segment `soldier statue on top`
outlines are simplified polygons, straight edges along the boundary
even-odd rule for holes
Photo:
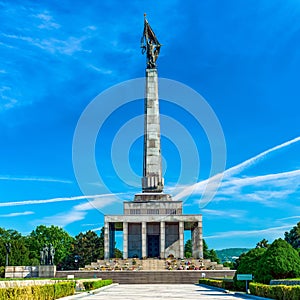
[[[152,68],[156,68],[156,61],[159,55],[160,51],[161,44],[160,44],[155,35],[146,18],[146,14],[144,14],[144,29],[141,41],[142,55],[146,52],[147,58],[147,68],[152,69]]]

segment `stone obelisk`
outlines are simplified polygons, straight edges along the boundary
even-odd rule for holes
[[[144,105],[144,155],[143,168],[142,189],[143,193],[149,193],[147,192],[155,193],[163,191],[163,185],[161,155],[160,136],[159,98],[158,97],[158,77],[156,63],[160,50],[161,46],[147,20],[145,14],[144,23],[144,29],[141,43],[142,53],[146,52],[147,56],[146,81],[146,87]]]
[[[161,159],[160,130],[159,104],[158,95],[158,77],[156,68],[146,68],[146,90],[144,104],[145,108],[144,109],[144,156],[143,168],[142,189],[143,192],[162,192],[163,190],[162,166]]]
[[[137,194],[134,201],[163,200],[171,200],[170,195],[163,194],[164,181],[162,175],[161,141],[160,140],[160,118],[159,107],[158,84],[158,76],[156,63],[160,50],[161,45],[156,37],[145,16],[144,21],[144,29],[141,41],[142,54],[146,53],[147,60],[146,75],[146,81],[144,105],[144,137],[143,160],[142,194]]]
[[[160,50],[161,46],[156,37],[148,22],[145,17],[144,24],[144,30],[142,38],[142,53],[147,53],[146,82],[146,86],[144,108],[144,148],[142,188],[142,193],[135,194],[134,201],[123,201],[123,215],[106,215],[104,219],[104,256],[106,260],[114,256],[115,242],[115,231],[123,231],[123,259],[138,257],[141,258],[166,258],[170,256],[177,258],[184,258],[184,230],[191,230],[192,248],[192,254],[194,258],[203,258],[202,239],[202,215],[183,215],[183,204],[181,200],[173,201],[171,195],[163,193],[164,182],[162,176],[162,165],[160,137],[160,123],[159,108],[158,85],[158,77],[156,63]]]

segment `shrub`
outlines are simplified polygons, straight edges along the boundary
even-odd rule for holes
[[[0,278],[4,278],[5,276],[5,267],[4,266],[0,266]]]
[[[221,279],[219,280],[215,279],[211,279],[201,278],[203,279],[199,279],[199,284],[203,284],[220,288],[231,290],[233,289],[233,280],[231,279]]]
[[[300,299],[300,286],[294,286],[276,285],[272,285],[272,286],[264,284],[258,283],[250,283],[249,287],[250,289],[251,294],[258,296],[265,297],[273,299],[290,300],[296,300]]]
[[[285,241],[281,239],[276,239],[262,256],[257,266],[257,270],[255,274],[255,280],[258,282],[269,284],[271,279],[275,279],[294,278],[300,275],[300,258],[297,251],[289,244]]]
[[[104,286],[106,286],[112,284],[112,280],[111,279],[107,279],[105,280],[89,281],[84,281],[83,284],[86,290],[92,290],[100,288]]]
[[[203,284],[216,287],[221,288],[222,288],[222,280],[210,279],[209,279],[201,278],[203,279],[199,279],[199,284]]]
[[[57,299],[66,296],[73,295],[75,292],[75,282],[61,282],[63,283],[58,283],[46,285],[30,286],[10,288],[0,288],[0,299],[2,300],[6,299],[19,300],[48,300]]]
[[[264,248],[255,248],[241,255],[239,259],[240,262],[234,277],[234,287],[238,290],[244,290],[245,288],[245,282],[243,281],[238,281],[237,278],[237,274],[255,274],[257,267],[258,263],[263,255],[266,251],[266,249]]]

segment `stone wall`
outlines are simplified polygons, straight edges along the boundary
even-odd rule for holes
[[[173,255],[173,257],[180,257],[180,250],[179,231],[179,223],[167,223],[166,221],[165,226],[165,257],[168,257],[169,255]]]
[[[61,278],[65,278],[71,274],[75,276],[75,278],[93,278],[112,279],[114,283],[127,284],[161,284],[159,283],[168,284],[182,284],[189,283],[191,284],[198,283],[198,280],[204,276],[207,278],[216,278],[233,277],[235,273],[235,270],[206,270],[204,271],[134,271],[136,272],[128,271],[124,271],[120,272],[116,271],[108,271],[104,272],[98,271],[57,271],[56,277]]]
[[[55,277],[56,271],[56,266],[52,265],[43,265],[39,266],[7,266],[5,269],[5,278],[35,278],[39,277],[44,278],[51,278]]]
[[[129,224],[128,225],[128,256],[131,257],[142,257],[142,231],[141,233],[142,227],[141,229],[142,225],[139,223],[131,223]]]
[[[19,280],[13,281],[15,280],[10,280],[8,281],[0,281],[0,288],[12,288],[16,287],[33,286],[44,285],[49,284],[53,284],[62,280]]]
[[[39,269],[38,271],[38,266],[7,266],[5,269],[5,278],[29,278],[38,277]]]

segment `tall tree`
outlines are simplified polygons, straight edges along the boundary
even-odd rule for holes
[[[246,253],[241,254],[239,258],[239,259],[236,260],[236,265],[237,269],[236,274],[234,277],[234,284],[236,288],[240,289],[244,289],[245,285],[245,283],[240,281],[237,281],[237,274],[255,274],[257,267],[258,263],[262,256],[266,251],[266,248],[254,248],[256,249],[252,249]]]
[[[209,259],[214,262],[220,263],[220,259],[219,259],[217,254],[215,250],[213,249],[209,249],[204,239],[203,242],[203,258],[205,259]],[[184,249],[184,256],[188,258],[192,256],[192,243],[191,239],[190,239],[186,241]]]
[[[285,232],[284,237],[285,235],[285,241],[289,243],[294,249],[299,249],[300,247],[300,222],[298,222],[297,225],[292,228],[289,232]]]
[[[99,259],[104,259],[104,229],[103,227],[99,236],[93,231],[90,230],[84,233],[79,233],[75,238],[72,244],[72,250],[68,256],[63,262],[62,267],[64,269],[77,269],[80,267],[91,264],[91,262],[95,262]]]
[[[284,240],[280,239],[276,239],[270,246],[262,256],[260,260],[257,265],[257,269],[255,275],[256,281],[264,283],[269,284],[271,279],[275,279],[294,278],[300,276],[300,258],[297,251],[288,243]]]
[[[192,257],[192,243],[191,239],[190,239],[186,241],[184,248],[184,255],[187,259],[188,258]]]
[[[213,262],[215,262],[220,263],[220,259],[219,259],[215,250],[213,249],[209,249],[207,244],[203,238],[203,255],[204,259],[209,259]]]
[[[268,240],[264,239],[262,240],[256,244],[256,248],[268,248],[269,247]]]
[[[65,230],[57,226],[52,225],[48,227],[44,225],[38,225],[36,229],[32,231],[28,237],[27,242],[28,247],[30,252],[30,258],[40,261],[40,252],[43,248],[45,244],[46,245],[52,244],[55,250],[55,255],[54,264],[58,265],[69,255],[72,249],[72,245],[74,238],[69,235]]]
[[[5,266],[6,260],[7,249],[6,245],[9,245],[9,250],[8,261],[9,265],[15,266],[18,265],[31,265],[31,262],[29,258],[29,252],[26,246],[26,238],[21,235],[18,231],[10,229],[6,231],[4,228],[0,228],[0,266]]]

